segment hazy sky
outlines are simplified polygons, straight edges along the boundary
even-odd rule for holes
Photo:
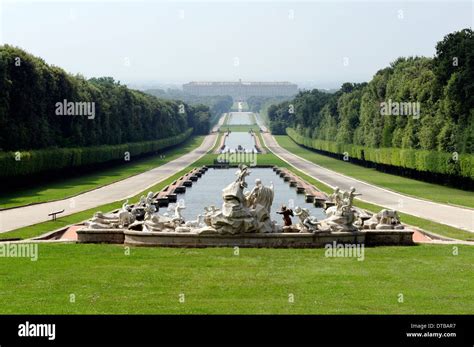
[[[472,26],[474,15],[472,1],[457,2],[453,1],[422,2],[404,1],[308,1],[304,2],[274,1],[255,2],[223,1],[204,2],[200,1],[175,2],[161,1],[37,1],[1,0],[1,42],[18,46],[72,73],[81,73],[87,77],[110,76],[123,82],[138,82],[179,83],[195,80],[251,80],[309,82],[322,87],[333,87],[345,81],[368,81],[375,72],[400,56],[420,55],[433,56],[436,42],[449,32]]]

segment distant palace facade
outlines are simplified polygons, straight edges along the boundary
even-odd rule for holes
[[[183,91],[189,94],[201,96],[208,96],[227,95],[231,96],[235,99],[239,99],[244,100],[251,96],[263,96],[267,97],[284,96],[292,96],[297,94],[298,90],[297,85],[289,82],[243,82],[240,80],[237,82],[191,82],[183,85]]]

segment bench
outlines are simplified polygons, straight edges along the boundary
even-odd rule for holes
[[[61,210],[52,212],[48,214],[48,216],[52,216],[52,220],[55,221],[57,219],[57,215],[64,212],[65,210],[63,209]]]

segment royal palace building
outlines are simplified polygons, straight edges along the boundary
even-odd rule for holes
[[[263,96],[267,97],[286,96],[292,96],[298,93],[298,89],[297,85],[289,82],[243,82],[240,80],[237,82],[191,82],[183,85],[183,91],[189,94],[203,96],[229,95],[236,99],[244,100],[251,96]]]

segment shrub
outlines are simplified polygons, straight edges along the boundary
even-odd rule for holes
[[[20,152],[20,160],[16,160],[16,152],[4,152],[0,153],[0,178],[7,178],[32,175],[69,168],[76,168],[104,163],[124,158],[125,152],[129,152],[132,157],[156,152],[181,143],[188,139],[194,130],[190,128],[186,131],[176,136],[165,138],[159,140],[151,141],[128,143],[116,145],[105,145],[88,147],[70,148],[64,148],[35,150]]]
[[[425,172],[454,176],[459,176],[474,179],[474,155],[468,154],[460,154],[456,161],[451,153],[423,150],[392,148],[366,148],[359,146],[347,144],[343,145],[339,144],[334,141],[327,141],[307,138],[299,134],[293,128],[287,128],[286,131],[289,137],[298,144],[314,149],[336,154],[344,154],[346,151],[351,157],[369,162],[405,168]],[[365,155],[362,159],[362,151]]]

